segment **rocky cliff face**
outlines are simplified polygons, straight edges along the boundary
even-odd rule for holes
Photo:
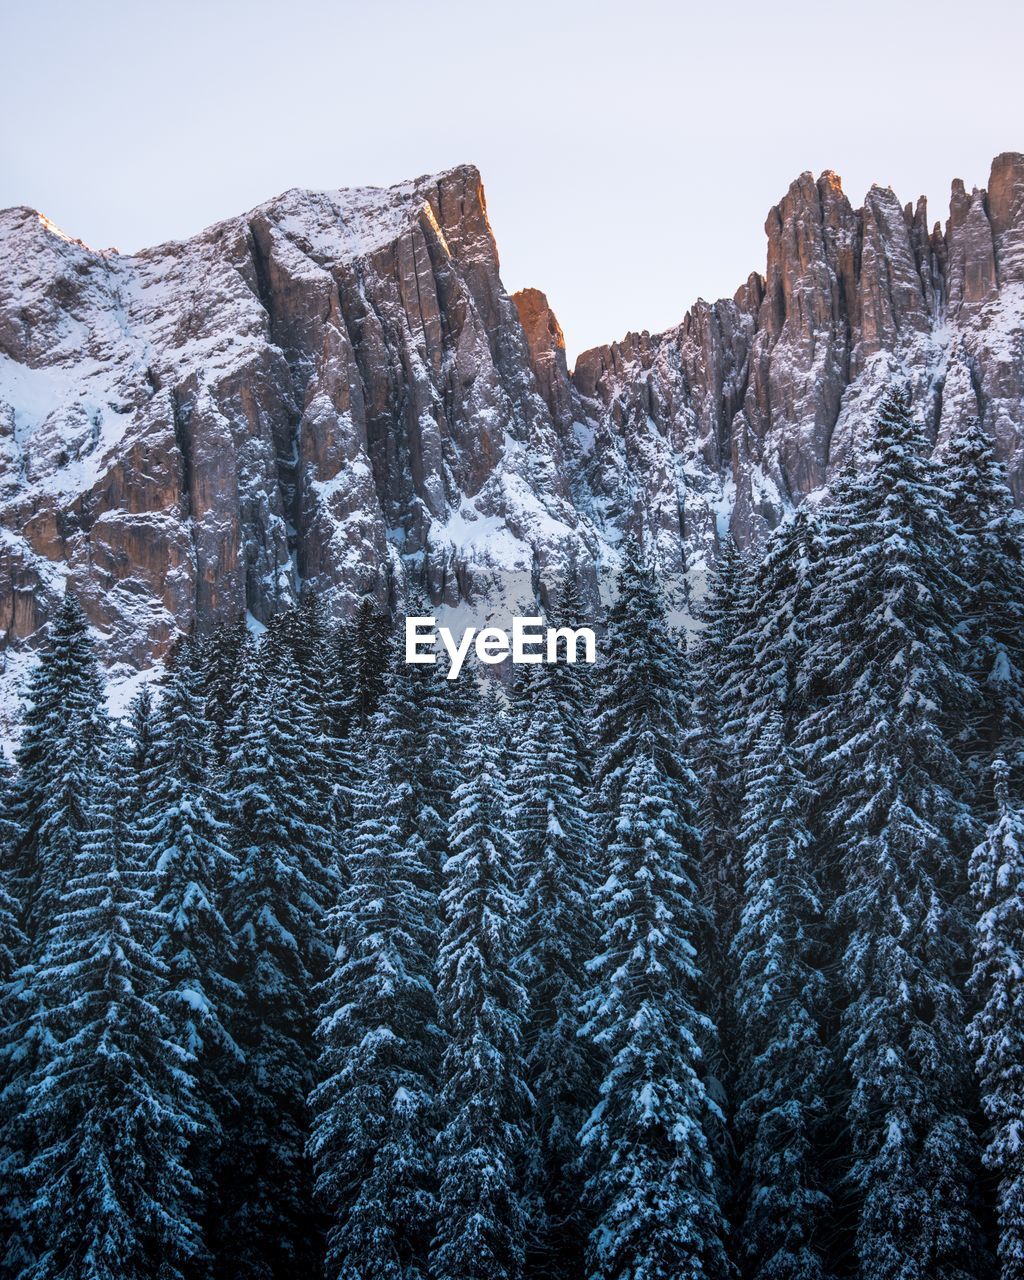
[[[152,664],[179,629],[248,611],[257,622],[311,590],[342,612],[366,589],[397,601],[409,583],[423,584],[444,607],[521,610],[570,564],[580,567],[594,591],[624,529],[641,525],[652,535],[676,605],[700,585],[701,566],[729,527],[742,542],[756,541],[796,503],[819,496],[852,447],[886,378],[903,376],[939,442],[959,413],[981,413],[1024,498],[1024,155],[998,156],[986,192],[953,185],[948,223],[929,229],[924,201],[903,208],[890,190],[872,189],[862,210],[852,209],[835,174],[802,175],[767,218],[768,263],[728,300],[698,304],[667,334],[636,334],[581,356],[570,374],[560,328],[541,292],[505,293],[478,172],[469,166],[385,190],[293,191],[190,239],[129,256],[91,251],[25,207],[0,212],[0,627],[8,666],[39,630],[67,582],[81,597],[117,676]]]
[[[954,181],[948,223],[929,230],[924,200],[902,208],[890,189],[872,188],[861,210],[851,208],[834,173],[800,176],[767,218],[768,256],[765,276],[753,275],[731,300],[696,304],[679,327],[659,336],[636,335],[581,356],[573,377],[581,415],[604,436],[592,469],[613,486],[614,470],[601,465],[614,441],[628,453],[654,434],[662,465],[628,467],[667,551],[678,543],[699,557],[711,510],[743,541],[757,540],[789,508],[820,492],[856,442],[883,384],[894,375],[908,380],[918,408],[939,442],[959,414],[978,413],[992,430],[1019,497],[1024,497],[1024,280],[1021,243],[1024,212],[1024,156],[1010,152],[995,159],[988,191],[967,192]],[[682,529],[681,540],[671,518],[672,461],[684,480],[675,486]]]

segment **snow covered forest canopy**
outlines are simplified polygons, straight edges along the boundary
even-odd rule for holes
[[[957,1279],[1024,1276],[1024,818],[1024,527],[985,429],[964,416],[937,457],[895,386],[866,428],[872,465],[840,474],[827,506],[801,506],[754,559],[723,545],[697,634],[684,649],[668,625],[649,547],[629,546],[598,665],[518,667],[511,688],[404,663],[400,635],[368,599],[341,629],[329,624],[313,596],[276,619],[258,643],[241,623],[179,644],[157,697],[143,690],[124,721],[110,722],[88,626],[71,595],[53,624],[30,690],[16,762],[4,771],[0,833],[0,1170],[4,1275],[25,1280],[585,1280]],[[552,611],[554,624],[587,622],[571,581]]]

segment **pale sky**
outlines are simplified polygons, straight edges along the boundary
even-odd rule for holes
[[[1024,149],[1024,5],[1010,0],[890,0],[673,3],[669,0],[475,0],[178,0],[174,3],[0,0],[0,205],[31,204],[87,244],[129,250],[188,235],[288,188],[388,184],[469,161],[481,168],[507,288],[542,287],[563,324],[571,354],[634,329],[660,330],[678,322],[695,298],[731,295],[752,269],[764,269],[764,216],[801,170],[835,169],[856,204],[872,182],[892,186],[904,202],[926,193],[932,221],[946,218],[950,179],[984,186],[993,154]]]

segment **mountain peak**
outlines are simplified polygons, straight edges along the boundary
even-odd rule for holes
[[[160,657],[178,632],[248,612],[262,623],[307,592],[341,615],[366,591],[394,604],[407,589],[425,590],[436,607],[528,612],[573,567],[596,600],[596,564],[614,565],[622,534],[642,529],[672,583],[672,608],[685,611],[725,529],[754,545],[809,494],[819,498],[856,442],[882,386],[896,373],[911,385],[916,411],[940,441],[964,413],[981,417],[1022,496],[1024,481],[1024,156],[1010,151],[994,160],[989,190],[970,196],[957,187],[945,231],[929,231],[925,206],[903,208],[889,188],[874,188],[854,211],[833,171],[799,176],[767,217],[767,264],[726,300],[698,303],[667,334],[638,333],[582,354],[570,375],[561,329],[541,289],[505,293],[478,169],[466,164],[390,186],[287,191],[196,236],[130,255],[94,254],[24,207],[0,213],[0,666],[33,640],[68,584],[81,601],[115,670],[140,670]]]

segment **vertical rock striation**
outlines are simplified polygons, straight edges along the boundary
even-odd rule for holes
[[[925,201],[903,207],[890,189],[874,188],[854,211],[834,173],[801,175],[766,219],[767,265],[724,301],[698,302],[672,331],[636,334],[584,353],[569,372],[560,325],[539,290],[505,293],[479,175],[470,165],[387,189],[287,193],[191,239],[130,255],[89,250],[25,207],[0,212],[0,625],[5,663],[35,636],[67,582],[80,595],[111,662],[124,675],[158,659],[179,630],[247,612],[259,622],[311,590],[342,614],[364,590],[395,602],[412,579],[444,607],[523,608],[573,564],[581,568],[593,594],[624,530],[639,527],[653,540],[675,604],[683,610],[721,536],[755,543],[797,503],[822,496],[836,467],[858,449],[861,425],[889,376],[905,378],[936,440],[965,412],[980,413],[1024,498],[1024,155],[997,156],[987,189],[970,192],[954,181],[946,226],[929,228]]]

